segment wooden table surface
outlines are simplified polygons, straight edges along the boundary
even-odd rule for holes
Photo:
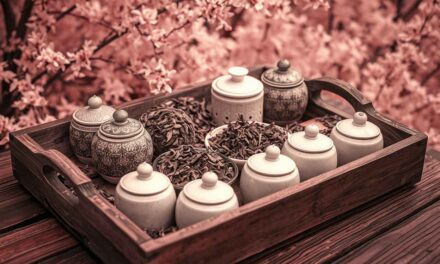
[[[440,152],[429,151],[426,158],[422,181],[415,186],[397,190],[280,244],[244,261],[248,263],[319,263],[326,262],[349,263],[390,263],[394,262],[405,263],[440,263]],[[0,263],[27,263],[31,262],[50,263],[98,263],[98,259],[70,235],[28,192],[23,189],[13,176],[12,172],[9,152],[2,152],[0,156]]]

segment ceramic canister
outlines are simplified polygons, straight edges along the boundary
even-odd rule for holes
[[[248,75],[248,70],[243,67],[233,67],[228,70],[229,75],[222,76],[214,80],[212,84],[211,94],[212,104],[212,113],[214,121],[219,125],[220,125],[237,120],[240,115],[243,115],[244,119],[247,120],[262,121],[263,117],[263,84],[257,79]]]
[[[261,79],[264,85],[264,120],[266,123],[270,123],[274,122],[279,125],[283,125],[300,120],[307,106],[308,100],[308,91],[302,74],[290,67],[290,62],[286,60],[282,60],[277,63],[277,68],[272,68],[266,71],[262,74]]]
[[[330,136],[334,143],[337,150],[338,160],[338,165],[340,166],[383,148],[383,137],[379,127],[367,120],[367,115],[363,112],[356,112],[352,119],[347,119],[339,121],[333,129]]]
[[[245,203],[250,202],[280,190],[294,185],[300,182],[299,173],[294,161],[285,155],[280,154],[280,149],[274,145],[266,147],[265,153],[259,153],[252,156],[248,159],[241,173],[240,187]]]
[[[140,122],[134,119],[128,117],[128,113],[124,110],[116,110],[113,115],[113,119],[102,124],[92,141],[92,156],[93,162],[98,173],[105,179],[111,183],[116,184],[122,176],[129,172],[134,171],[139,164],[145,161],[151,163],[153,152],[153,145],[151,137]]]
[[[161,173],[153,170],[151,165],[144,162],[139,165],[136,171],[131,172],[122,177],[116,188],[115,195],[115,206],[141,227],[145,229],[155,229],[166,228],[172,225],[174,221],[174,214],[176,199],[176,193],[168,177]]]
[[[190,182],[185,185],[182,192],[180,192],[176,205],[176,222],[178,227],[181,228],[185,227],[236,208],[239,206],[238,200],[231,186],[223,182],[219,181],[217,175],[213,172],[206,172],[201,178]]]
[[[91,147],[92,139],[101,124],[111,119],[114,112],[114,108],[102,104],[102,99],[95,95],[88,99],[88,106],[76,110],[73,114],[69,130],[69,138],[71,149],[76,156],[82,163],[91,164],[92,162]]]
[[[300,174],[301,181],[307,180],[324,172],[329,171],[337,167],[337,156],[336,149],[331,139],[323,134],[319,133],[319,128],[315,125],[307,125],[305,131],[293,133],[294,134],[289,135],[288,139],[283,146],[282,153],[295,161]]]

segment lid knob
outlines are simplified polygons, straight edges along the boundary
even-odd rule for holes
[[[278,60],[277,67],[278,67],[278,71],[282,72],[286,72],[290,67],[290,62],[288,60],[284,59],[279,61]]]
[[[367,115],[363,112],[356,112],[353,117],[353,125],[362,126],[364,126],[366,124],[367,120]]]
[[[99,108],[102,104],[102,99],[99,97],[95,95],[94,95],[88,99],[88,105],[91,109],[95,109]]]
[[[244,78],[248,73],[249,72],[247,68],[243,67],[233,67],[229,68],[228,72],[231,77],[232,81],[239,82],[243,81]]]
[[[124,110],[118,109],[120,110],[116,110],[113,114],[113,118],[116,123],[124,123],[126,122],[128,117],[128,113]]]
[[[280,154],[280,148],[277,146],[275,145],[271,145],[267,147],[265,151],[265,156],[266,160],[277,160]]]
[[[202,186],[204,187],[211,188],[215,186],[218,180],[218,178],[217,174],[211,171],[207,171],[209,172],[204,173],[202,177]]]
[[[152,176],[153,170],[153,169],[151,165],[145,162],[144,162],[140,164],[139,164],[137,168],[138,178],[143,180],[147,179]]]
[[[317,125],[311,124],[313,125],[307,125],[305,129],[305,137],[311,139],[315,139],[317,136],[319,132],[319,129]]]

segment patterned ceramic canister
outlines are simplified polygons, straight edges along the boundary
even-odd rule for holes
[[[97,96],[92,96],[88,101],[88,106],[82,108],[77,110],[73,113],[72,119],[69,130],[69,139],[72,151],[82,163],[90,164],[92,163],[91,152],[91,145],[92,139],[101,124],[111,119],[114,112],[114,108],[102,104],[102,99]]]
[[[212,106],[212,113],[214,121],[219,125],[222,125],[231,121],[236,121],[241,114],[245,118],[243,119],[261,122],[263,117],[263,84],[257,79],[248,75],[249,71],[243,67],[231,67],[228,71],[229,74],[219,77],[212,82],[211,96]]]
[[[153,155],[153,143],[150,135],[139,121],[128,117],[128,113],[124,110],[116,110],[113,115],[113,119],[102,124],[92,141],[92,156],[93,162],[98,173],[106,180],[111,183],[116,184],[123,175],[135,170],[138,165],[143,162],[151,163]]]
[[[285,60],[280,60],[277,65],[277,68],[273,68],[266,71],[262,74],[261,79],[264,84],[264,121],[268,123],[274,122],[279,125],[283,125],[300,120],[306,109],[308,100],[308,91],[302,75],[298,71],[291,69],[289,61]]]

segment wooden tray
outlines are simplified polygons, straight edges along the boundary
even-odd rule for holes
[[[205,261],[227,263],[243,259],[328,220],[401,186],[410,185],[420,181],[428,137],[420,132],[410,129],[387,118],[376,112],[371,103],[362,96],[356,89],[341,81],[329,78],[320,78],[307,81],[310,97],[305,119],[332,113],[348,118],[346,113],[326,103],[321,97],[321,90],[327,90],[341,96],[351,104],[355,110],[366,112],[370,121],[379,126],[383,132],[385,148],[369,155],[297,185],[242,206],[232,211],[196,224],[156,239],[150,237],[102,196],[92,180],[93,174],[87,166],[79,166],[70,149],[68,138],[69,118],[15,132],[11,136],[11,153],[14,176],[81,241],[105,262],[114,263],[126,262],[139,263],[149,261],[158,263],[191,262],[201,262]],[[132,117],[137,118],[147,109],[173,97],[188,96],[210,99],[210,81],[202,84],[183,89],[169,95],[138,99],[122,106]],[[250,70],[253,76],[259,77],[266,67],[260,67]],[[63,176],[73,187],[73,192],[61,182],[59,175]]]

